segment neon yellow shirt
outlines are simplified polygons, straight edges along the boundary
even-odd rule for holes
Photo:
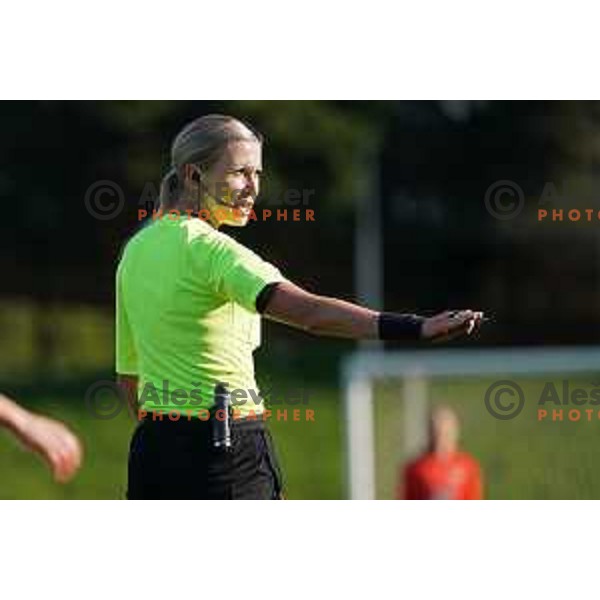
[[[234,405],[243,417],[251,412],[259,414],[263,409],[254,374],[253,352],[260,344],[260,318],[255,305],[258,294],[269,283],[285,281],[279,270],[227,235],[217,231],[202,219],[182,217],[175,220],[164,217],[141,230],[128,242],[117,270],[116,283],[116,371],[121,374],[137,375],[140,407],[148,411],[186,411],[210,408],[214,404],[213,393],[216,382],[224,382],[230,391],[245,390],[247,399],[240,393]]]

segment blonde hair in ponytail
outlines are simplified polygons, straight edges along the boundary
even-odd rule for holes
[[[196,119],[185,126],[176,136],[171,147],[171,167],[162,180],[160,192],[160,204],[158,208],[168,210],[175,207],[183,190],[184,178],[184,165],[189,164],[197,164],[203,172],[207,170],[218,161],[222,153],[230,142],[239,141],[255,141],[259,143],[263,143],[263,137],[253,128],[234,117],[216,114],[211,114]]]

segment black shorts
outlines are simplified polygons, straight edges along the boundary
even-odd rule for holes
[[[176,421],[169,421],[166,414],[163,421],[147,418],[139,424],[131,440],[128,465],[128,499],[281,499],[281,479],[269,431],[262,421],[233,421],[231,427],[232,447],[227,453],[213,448],[211,440],[211,422],[194,418],[188,421],[186,417]]]

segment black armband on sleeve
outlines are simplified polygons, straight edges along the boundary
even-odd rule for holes
[[[378,323],[379,339],[384,340],[407,341],[420,340],[422,327],[425,318],[416,315],[408,314],[386,313],[379,313]]]
[[[266,285],[261,290],[256,298],[255,304],[257,312],[261,314],[265,311],[269,301],[279,282],[274,282]]]

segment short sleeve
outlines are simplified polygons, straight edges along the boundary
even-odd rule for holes
[[[239,304],[251,312],[257,313],[256,301],[261,291],[269,284],[285,281],[284,277],[276,267],[262,259],[255,253],[225,234],[215,232],[207,235],[200,236],[193,245],[194,263],[199,271],[207,280],[214,291]]]
[[[119,267],[116,277],[116,372],[125,375],[138,375],[137,355],[129,320],[126,312],[122,290],[122,273]]]

